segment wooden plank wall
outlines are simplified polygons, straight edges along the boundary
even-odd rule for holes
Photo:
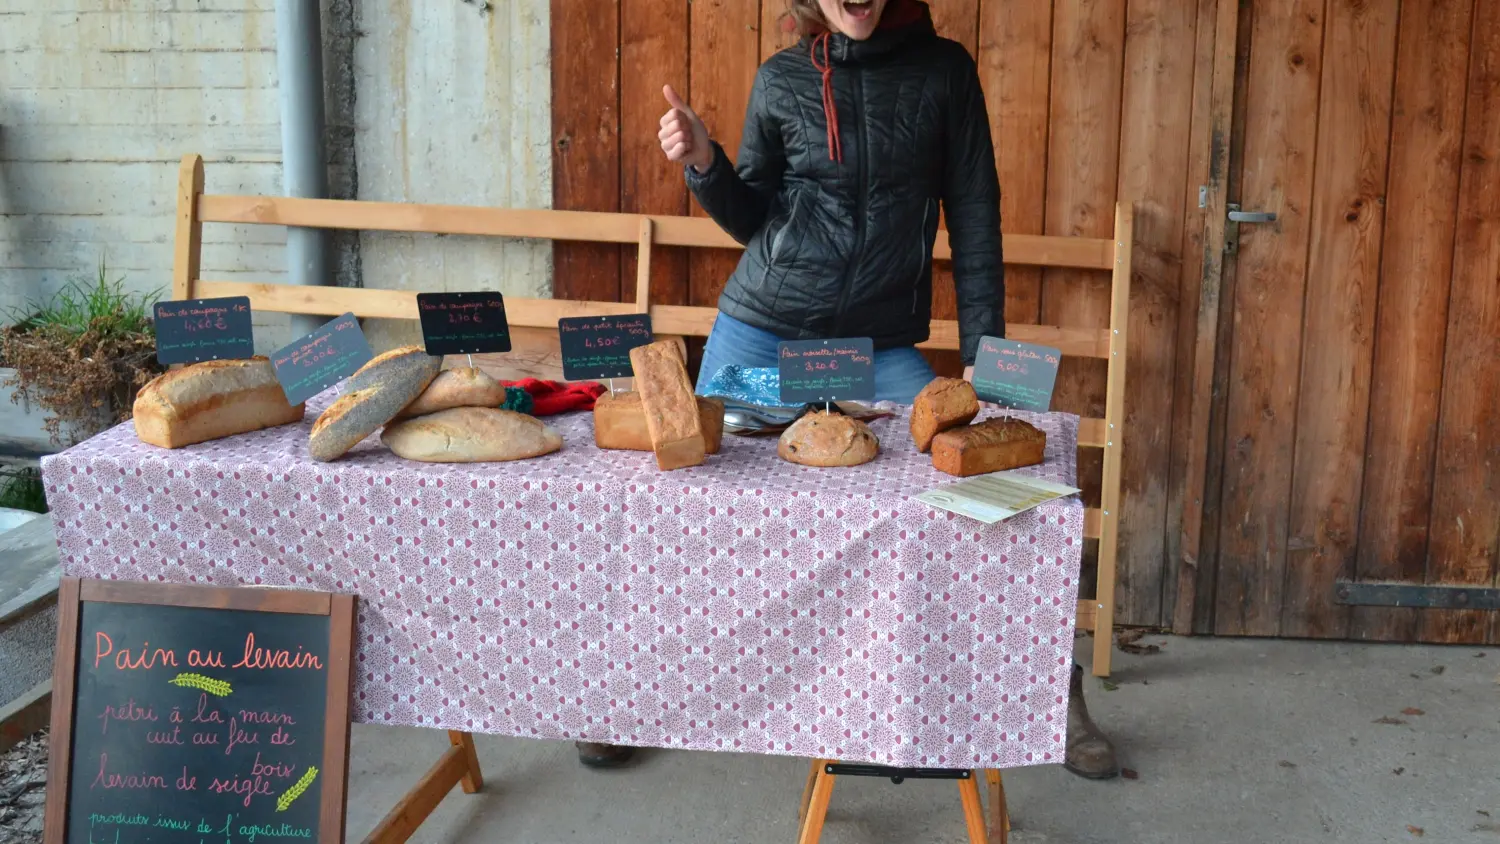
[[[1201,280],[1203,215],[1196,204],[1214,142],[1232,145],[1231,197],[1275,196],[1281,216],[1273,239],[1245,233],[1241,254],[1225,263],[1216,399],[1194,630],[1232,634],[1482,641],[1500,636],[1493,615],[1342,608],[1332,602],[1335,577],[1494,584],[1500,519],[1500,433],[1500,350],[1500,0],[1246,0],[1240,3],[1234,137],[1210,138],[1208,115],[1217,0],[929,0],[940,33],[965,45],[978,61],[995,137],[1006,232],[1108,236],[1116,200],[1137,204],[1117,619],[1125,625],[1170,626],[1175,602],[1184,430]],[[777,25],[784,0],[553,0],[554,208],[701,214],[655,140],[664,84],[674,85],[733,156],[755,67],[794,40]],[[1103,326],[1108,318],[1107,276],[1012,267],[1006,275],[1009,320]],[[555,296],[615,299],[632,288],[634,255],[617,247],[562,244],[555,246]],[[652,286],[667,301],[712,306],[737,257],[733,253],[659,251]],[[1103,367],[1071,362],[1059,378],[1058,407],[1095,416],[1103,410]],[[934,279],[937,316],[955,315],[945,266]]]
[[[977,58],[988,102],[1000,171],[1004,229],[1014,233],[1109,236],[1116,197],[1128,194],[1139,200],[1127,414],[1132,434],[1124,455],[1126,484],[1118,592],[1121,623],[1155,625],[1163,623],[1163,586],[1170,570],[1166,556],[1167,483],[1173,394],[1178,300],[1182,297],[1183,231],[1197,193],[1187,185],[1187,153],[1199,0],[1136,0],[1128,5],[1117,0],[935,0],[930,4],[940,33],[960,42]],[[750,83],[758,63],[795,40],[778,26],[782,0],[610,0],[585,4],[553,0],[554,208],[702,214],[684,188],[680,171],[662,158],[655,138],[657,121],[666,108],[660,86],[671,83],[703,117],[713,135],[734,155]],[[1014,268],[1007,273],[1007,317],[1020,323],[1052,319],[1080,325],[1108,324],[1108,278],[1106,274]],[[634,269],[629,250],[559,243],[556,247],[555,296],[616,298]],[[656,261],[653,288],[673,301],[712,306],[737,256],[695,250],[700,254]],[[1075,367],[1070,362],[1059,389],[1059,407],[1102,416],[1104,384],[1101,362]],[[951,275],[940,264],[934,279],[937,316],[954,317]],[[957,358],[934,361],[955,372]],[[609,46],[617,38],[620,50],[615,62]]]

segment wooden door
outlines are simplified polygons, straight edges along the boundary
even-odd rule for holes
[[[1233,20],[1219,20],[1215,89],[1224,167],[1205,195],[1205,292],[1199,339],[1213,354],[1196,362],[1196,444],[1204,462],[1187,495],[1201,493],[1201,522],[1184,525],[1183,586],[1178,595],[1176,627],[1220,634],[1484,642],[1500,636],[1494,612],[1376,607],[1339,584],[1383,583],[1494,588],[1500,551],[1500,223],[1500,0],[1226,0]],[[1225,219],[1236,204],[1242,211],[1276,215],[1273,222],[1235,224]],[[1405,593],[1441,601],[1452,589]]]

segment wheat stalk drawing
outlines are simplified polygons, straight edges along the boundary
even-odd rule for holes
[[[228,696],[233,691],[229,682],[215,679],[196,673],[182,673],[168,682],[173,685],[196,688],[208,693],[221,697]]]
[[[312,766],[305,772],[301,778],[282,795],[277,800],[277,811],[286,811],[289,806],[310,787],[318,772],[316,767]]]

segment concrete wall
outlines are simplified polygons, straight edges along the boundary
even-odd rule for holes
[[[356,143],[361,199],[546,209],[551,201],[549,17],[547,0],[492,0],[490,11],[460,0],[360,0],[355,67],[359,84],[356,111]],[[382,289],[451,290],[497,289],[518,297],[551,295],[551,250],[549,242],[508,242],[494,239],[365,233],[360,236],[365,286]],[[421,342],[415,321],[366,321],[366,331],[376,349],[402,342]]]
[[[210,193],[281,193],[279,110],[276,83],[274,0],[0,0],[0,312],[52,293],[71,277],[95,273],[101,260],[137,290],[163,290],[170,286],[176,162],[186,151],[204,154]],[[497,0],[487,12],[464,0],[323,0],[331,183],[337,197],[545,206],[551,201],[547,0]],[[456,239],[363,236],[335,234],[335,280],[338,284],[437,289],[498,285],[509,293],[550,291],[550,251],[545,246],[461,243]],[[278,281],[284,277],[284,231],[278,228],[207,226],[202,275],[216,279]],[[286,341],[286,319],[265,313],[257,318],[257,346],[264,352]],[[392,331],[372,324],[372,342],[391,343]]]

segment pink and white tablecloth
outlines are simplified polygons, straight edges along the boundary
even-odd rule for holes
[[[65,574],[82,577],[225,585],[253,584],[355,593],[359,609],[355,718],[367,722],[645,746],[783,754],[902,766],[1007,767],[1061,761],[1082,541],[1083,507],[1076,497],[1056,500],[993,527],[935,510],[908,497],[953,480],[912,447],[904,415],[872,423],[884,446],[876,462],[850,469],[807,469],[778,460],[775,439],[726,436],[721,453],[693,469],[661,474],[648,453],[597,450],[586,412],[548,418],[567,443],[557,455],[509,464],[431,465],[400,460],[371,438],[336,464],[319,464],[307,458],[307,434],[331,393],[314,398],[302,423],[170,451],[139,443],[128,422],[42,462]],[[1076,416],[1018,414],[1048,431],[1047,461],[1036,473],[1069,484],[1075,479]]]

